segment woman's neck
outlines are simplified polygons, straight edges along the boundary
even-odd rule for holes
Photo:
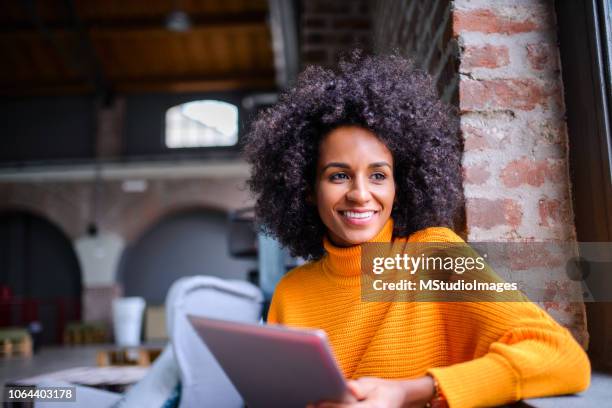
[[[344,281],[348,279],[356,279],[358,284],[358,279],[361,274],[361,256],[362,244],[347,246],[338,246],[326,236],[323,243],[326,253],[322,260],[323,266],[328,274],[331,278],[338,278]],[[393,230],[393,220],[389,219],[378,233],[374,237],[367,241],[367,243],[376,242],[391,242]]]

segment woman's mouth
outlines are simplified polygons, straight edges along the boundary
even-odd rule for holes
[[[373,210],[365,211],[353,211],[347,210],[345,211],[339,211],[341,215],[343,220],[349,224],[354,225],[364,225],[369,223],[374,217],[378,212]]]

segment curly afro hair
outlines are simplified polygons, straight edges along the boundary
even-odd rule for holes
[[[299,75],[296,85],[281,95],[277,104],[261,112],[245,137],[244,153],[253,168],[248,184],[256,199],[255,212],[256,222],[263,231],[279,240],[293,255],[316,260],[324,254],[323,239],[326,229],[319,216],[316,206],[307,202],[307,195],[313,190],[320,140],[333,129],[345,125],[356,125],[370,130],[387,146],[394,158],[394,176],[396,184],[396,204],[392,211],[395,236],[407,236],[416,231],[427,227],[444,225],[452,227],[457,210],[462,204],[461,171],[461,143],[459,137],[457,116],[453,108],[441,102],[430,78],[426,72],[416,69],[410,61],[397,55],[367,56],[356,50],[349,57],[341,60],[336,71],[310,65]]]

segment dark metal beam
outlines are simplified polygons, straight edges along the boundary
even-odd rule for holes
[[[78,16],[76,10],[73,0],[65,0],[65,4],[71,24],[64,27],[64,30],[74,32],[79,40],[79,50],[69,51],[65,48],[63,43],[57,40],[56,34],[42,19],[37,9],[35,1],[31,0],[23,0],[22,4],[31,18],[30,26],[34,24],[35,30],[29,30],[33,34],[38,33],[59,55],[64,62],[70,67],[83,75],[84,79],[90,82],[95,89],[97,94],[107,101],[111,93],[111,87],[103,72],[101,63],[95,53],[87,32],[83,28]],[[12,88],[14,84],[8,84],[8,88]],[[79,87],[85,86],[80,83]],[[5,93],[3,88],[0,92]]]
[[[109,105],[112,98],[112,87],[110,82],[105,75],[101,61],[98,57],[89,37],[89,33],[83,25],[81,20],[78,14],[73,0],[65,0],[65,6],[74,31],[75,31],[79,39],[79,52],[82,59],[86,60],[89,69],[85,68],[87,77],[89,77],[95,88],[97,96],[102,100],[105,105]]]
[[[114,81],[114,90],[118,93],[138,93],[161,92],[179,93],[184,92],[208,92],[241,89],[263,89],[268,90],[274,88],[275,84],[273,71],[259,71],[246,73],[217,76],[191,77],[141,78],[137,79],[125,78]],[[24,81],[22,82],[0,83],[0,96],[23,96],[46,95],[81,94],[91,94],[95,92],[94,86],[90,83],[81,81],[61,82],[44,82]]]
[[[22,5],[26,14],[30,16],[31,22],[27,23],[30,27],[34,26],[34,29],[30,29],[27,31],[33,35],[40,35],[43,39],[59,56],[66,65],[77,72],[82,72],[82,62],[73,54],[66,50],[62,43],[58,41],[53,31],[49,29],[47,25],[43,21],[38,12],[34,0],[22,0]],[[0,33],[3,31],[0,28]],[[4,27],[1,24],[0,27]]]
[[[267,24],[268,12],[245,12],[219,15],[201,14],[189,15],[192,24],[192,28],[227,28]],[[166,15],[162,15],[151,17],[135,17],[127,19],[81,19],[81,24],[84,30],[109,31],[120,31],[127,30],[139,31],[155,29],[165,29],[165,23]],[[0,33],[25,33],[32,32],[34,27],[30,21],[4,23],[0,24]],[[73,25],[69,19],[58,19],[60,20],[46,21],[44,23],[47,30],[69,30],[73,29]]]

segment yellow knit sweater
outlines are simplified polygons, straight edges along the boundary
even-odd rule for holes
[[[267,322],[302,328],[321,328],[327,332],[332,349],[346,378],[370,376],[392,379],[416,378],[428,373],[435,376],[451,408],[497,405],[526,398],[579,392],[587,388],[590,380],[590,363],[585,353],[569,333],[535,304],[527,302],[362,302],[360,288],[361,250],[359,246],[344,248],[335,247],[326,239],[323,245],[328,253],[319,260],[295,268],[282,278],[275,290]],[[411,242],[462,242],[460,238],[448,228],[434,227],[414,233],[407,240]],[[388,242],[392,239],[393,223],[390,219],[372,242]]]

